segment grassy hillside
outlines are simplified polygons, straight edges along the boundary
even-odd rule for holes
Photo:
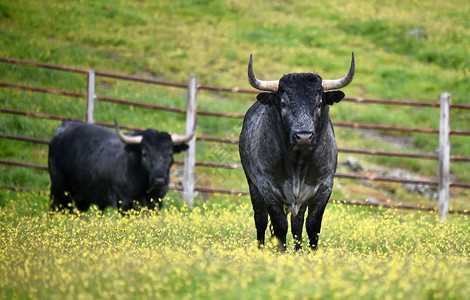
[[[453,103],[468,103],[470,68],[468,44],[470,40],[468,21],[469,6],[463,1],[388,2],[371,4],[367,1],[351,3],[347,1],[324,3],[273,1],[162,1],[95,1],[91,2],[25,1],[0,1],[0,56],[135,75],[142,77],[184,82],[190,74],[196,75],[201,84],[247,88],[246,67],[249,54],[254,52],[256,73],[262,79],[276,79],[289,72],[316,72],[325,78],[339,78],[347,71],[352,49],[357,55],[357,75],[352,85],[344,89],[347,96],[389,98],[436,101],[442,91],[451,91]],[[438,110],[366,104],[341,103],[332,109],[332,119],[338,121],[373,122],[380,124],[438,128]],[[28,110],[84,118],[84,102],[78,99],[0,88],[2,107]],[[84,76],[0,63],[0,77],[2,81],[83,92],[86,86]],[[185,91],[99,78],[97,94],[153,103],[184,107]],[[108,104],[98,103],[95,119],[108,122],[117,117],[122,124],[180,131],[182,116]],[[4,132],[48,139],[59,123],[2,114],[0,124]],[[253,101],[254,96],[200,92],[198,109],[244,113]],[[435,176],[438,167],[434,161],[394,160],[358,156],[359,160],[377,169],[407,168],[424,176]],[[1,157],[45,164],[47,147],[2,140]],[[4,184],[23,184],[37,188],[47,188],[48,178],[42,172],[2,167],[7,171],[1,177]],[[198,134],[237,137],[240,130],[240,121],[200,117]],[[373,146],[397,150],[380,139],[365,138],[362,133],[337,127],[338,144],[342,147],[368,148]],[[210,151],[214,146],[203,142],[198,147],[201,160],[238,162],[236,146],[218,146],[217,151]],[[234,188],[245,188],[243,177],[234,171],[224,176],[214,176],[214,170],[200,170],[203,180],[212,186],[225,185]],[[426,134],[412,134],[410,142],[398,151],[433,153],[437,146],[437,136]],[[452,155],[470,154],[470,143],[467,137],[452,136]],[[452,115],[452,129],[469,130],[468,112],[453,110]],[[470,175],[470,169],[467,163],[453,164],[451,169],[456,180],[466,180]],[[339,192],[338,197],[352,193],[346,189]]]
[[[77,1],[67,2],[37,2],[20,0],[13,3],[3,1],[1,8],[2,56],[14,57],[83,67],[118,71],[122,73],[139,73],[184,82],[189,74],[195,73],[204,84],[248,87],[244,73],[249,53],[256,54],[256,67],[260,75],[267,78],[279,78],[283,73],[301,71],[315,71],[326,77],[342,76],[348,65],[352,49],[357,53],[358,70],[354,85],[347,89],[349,95],[434,100],[441,91],[449,90],[454,94],[454,102],[461,103],[467,99],[470,67],[467,44],[469,37],[468,15],[470,8],[462,1],[432,1],[416,2],[390,1],[383,3],[336,1],[318,4],[307,1],[286,2],[282,1],[167,1],[138,1],[96,1],[86,4]]]
[[[249,88],[246,76],[246,65],[250,53],[255,54],[255,72],[262,79],[277,79],[288,72],[316,72],[325,78],[339,78],[347,72],[351,50],[356,53],[357,69],[355,82],[343,90],[348,96],[407,99],[437,102],[441,91],[452,92],[452,103],[469,103],[470,81],[469,43],[470,39],[469,8],[464,1],[428,1],[412,2],[394,1],[370,3],[366,1],[333,1],[326,4],[307,1],[202,1],[96,1],[83,3],[78,1],[0,1],[0,56],[16,58],[180,82],[185,82],[190,74],[195,74],[202,85]],[[433,128],[438,128],[438,111],[433,108],[416,108],[342,102],[331,110],[332,120]],[[0,106],[80,118],[84,118],[84,102],[78,99],[0,88]],[[99,78],[96,94],[184,108],[186,91]],[[0,63],[0,81],[85,92],[85,78],[80,75]],[[182,116],[98,102],[95,119],[108,122],[117,117],[122,124],[182,132]],[[432,153],[436,151],[438,139],[436,135],[387,133],[393,137],[398,135],[408,141],[397,149],[380,138],[371,138],[361,132],[336,127],[339,147],[378,148],[394,151]],[[47,121],[1,114],[0,123],[3,132],[48,139],[58,125],[58,121]],[[198,109],[244,113],[254,100],[254,96],[200,92]],[[437,171],[437,162],[358,156],[357,158],[371,169],[389,170],[398,167],[433,178]],[[8,159],[25,160],[46,164],[47,147],[1,139],[0,156]],[[2,166],[1,183],[47,189],[48,177],[42,172]],[[235,188],[246,188],[243,175],[236,171],[200,169],[200,178],[205,185]],[[237,137],[240,130],[240,120],[227,120],[211,117],[200,117],[198,134]],[[215,145],[198,143],[198,160],[238,162],[237,146]],[[341,188],[335,191],[337,197],[367,198],[374,193],[369,187],[339,180]],[[416,196],[394,191],[400,187],[376,186],[381,197],[399,201],[415,201]],[[452,155],[470,155],[470,141],[468,137],[452,136]],[[470,130],[467,111],[452,110],[452,129]],[[470,176],[470,166],[466,163],[455,163],[450,167],[455,180],[466,181]],[[464,208],[468,193],[456,190],[454,205]],[[341,154],[340,161],[351,155]]]

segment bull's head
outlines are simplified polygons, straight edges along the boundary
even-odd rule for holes
[[[171,134],[164,132],[160,132],[156,130],[150,129],[131,135],[124,135],[120,130],[115,119],[115,128],[119,138],[123,142],[127,144],[131,144],[139,145],[140,151],[140,158],[142,167],[149,173],[149,183],[150,189],[159,188],[168,185],[169,181],[169,172],[170,168],[173,163],[173,154],[188,150],[188,145],[185,144],[193,138],[196,126],[193,127],[193,132],[190,134],[185,136],[177,134]]]
[[[340,101],[344,98],[344,93],[340,91],[327,92],[330,90],[335,90],[346,86],[352,82],[355,72],[355,58],[353,52],[350,69],[348,73],[344,78],[333,80],[323,80],[319,75],[310,73],[297,73],[285,75],[279,81],[268,81],[258,80],[254,74],[251,54],[248,69],[248,78],[251,85],[256,89],[271,92],[258,94],[257,99],[262,103],[268,105],[275,105],[279,110],[284,131],[289,142],[293,147],[300,146],[311,146],[316,144],[316,140],[329,121],[329,106]]]

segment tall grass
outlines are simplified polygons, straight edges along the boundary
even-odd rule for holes
[[[217,202],[201,203],[191,210],[179,200],[164,199],[164,211],[156,215],[122,217],[110,209],[101,216],[96,210],[80,215],[49,215],[44,210],[47,196],[11,193],[14,201],[8,201],[0,212],[0,231],[2,247],[0,247],[0,299],[32,298],[37,299],[89,298],[124,299],[238,299],[242,298],[255,299],[357,299],[372,298],[395,299],[465,299],[468,294],[470,232],[468,228],[468,216],[451,215],[447,223],[439,223],[436,213],[404,213],[392,210],[368,209],[334,203],[327,207],[318,251],[314,254],[307,250],[296,253],[292,251],[292,239],[289,233],[287,254],[279,254],[272,243],[264,249],[257,249],[250,202],[246,197],[219,198]]]

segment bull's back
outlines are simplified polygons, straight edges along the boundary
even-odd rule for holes
[[[51,173],[51,180],[53,176],[65,176],[76,179],[82,179],[86,182],[86,176],[96,176],[99,169],[104,170],[102,165],[112,164],[112,156],[109,152],[121,147],[120,142],[114,133],[101,127],[74,121],[66,121],[59,126],[52,138],[49,145],[49,169]]]

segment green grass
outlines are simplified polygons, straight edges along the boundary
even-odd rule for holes
[[[407,99],[437,102],[440,92],[451,91],[453,103],[468,103],[469,86],[469,52],[465,46],[470,40],[467,16],[468,8],[459,1],[446,2],[430,1],[415,3],[390,2],[377,4],[340,2],[335,4],[321,5],[304,1],[287,4],[282,2],[206,1],[161,1],[157,3],[109,2],[78,3],[16,1],[0,4],[1,56],[100,70],[143,77],[185,82],[190,74],[195,74],[201,84],[247,88],[246,65],[249,54],[255,53],[255,67],[259,78],[275,79],[288,72],[313,71],[327,78],[341,77],[347,69],[351,50],[356,51],[357,73],[353,84],[345,89],[347,96]],[[340,103],[331,110],[332,120],[402,126],[438,128],[438,109],[366,104]],[[97,95],[185,108],[186,90],[97,77]],[[82,99],[0,88],[1,107],[56,114],[74,118],[84,118],[85,104]],[[110,122],[115,118],[122,124],[182,132],[184,116],[123,105],[97,102],[95,120]],[[0,63],[0,77],[1,81],[86,93],[86,79],[83,75]],[[48,139],[58,125],[57,121],[37,120],[25,117],[2,114],[0,120],[2,132]],[[254,100],[254,96],[201,91],[197,102],[200,110],[244,113]],[[241,120],[199,116],[198,135],[238,137]],[[45,163],[44,146],[33,147],[24,143],[2,140],[1,157]],[[398,160],[367,156],[367,162],[372,162],[384,168],[403,167],[426,176],[435,176],[437,164],[411,159]],[[208,143],[198,143],[198,159],[208,161],[238,162],[237,146],[216,146],[227,153],[222,157],[211,150],[215,145]],[[366,139],[343,128],[336,128],[339,146],[354,145],[358,148],[390,148],[386,143]],[[432,153],[437,148],[438,136],[427,134],[411,134],[412,144],[401,151]],[[470,142],[466,136],[452,136],[452,154],[465,156],[469,154]],[[452,110],[452,129],[470,130],[465,111]],[[466,181],[470,176],[468,163],[452,163],[451,170],[455,180]],[[13,175],[30,172],[2,166],[7,172],[0,177],[4,183],[20,183],[15,177],[28,177]],[[213,186],[221,182],[212,169],[200,169],[201,175]],[[246,188],[242,174],[225,182],[233,182],[233,187]],[[42,180],[32,180],[29,186],[45,189],[44,182],[48,180],[46,174]]]
[[[288,4],[281,2],[210,1],[110,2],[78,3],[16,1],[0,3],[0,56],[24,59],[166,80],[185,82],[190,74],[196,75],[200,83],[206,85],[247,88],[246,65],[249,54],[254,52],[256,73],[262,79],[275,79],[288,72],[316,72],[327,79],[343,76],[348,66],[352,49],[356,52],[357,68],[355,81],[344,90],[348,96],[406,99],[437,102],[442,91],[451,91],[453,103],[468,103],[469,85],[468,49],[464,47],[470,40],[467,16],[468,8],[459,1],[446,2],[430,1],[415,3],[392,2],[371,4],[363,2],[321,5],[304,1]],[[438,128],[438,110],[434,108],[420,108],[367,104],[341,103],[331,109],[332,120],[402,126]],[[98,77],[96,91],[98,95],[184,108],[186,100],[186,90]],[[73,118],[84,118],[86,104],[82,99],[0,88],[1,107],[61,115]],[[95,120],[110,122],[116,117],[121,124],[183,132],[182,115],[102,102],[97,102]],[[0,80],[8,82],[86,93],[85,75],[0,63]],[[339,146],[351,145],[361,149],[378,148],[394,151],[432,153],[437,149],[438,136],[429,134],[410,134],[412,143],[403,149],[394,149],[382,141],[367,139],[344,128],[336,128]],[[60,122],[0,114],[2,132],[48,139]],[[254,96],[200,91],[198,102],[199,110],[244,113],[254,100]],[[432,161],[357,156],[364,163],[372,163],[383,169],[399,167],[431,177],[436,176],[437,163]],[[26,143],[1,140],[0,156],[7,159],[24,160],[46,164],[44,146],[32,146]],[[199,116],[198,135],[238,137],[241,120]],[[226,171],[199,168],[199,175],[208,186],[247,189],[242,172],[232,171],[224,178]],[[237,147],[233,145],[217,145],[201,142],[198,146],[198,160],[238,163]],[[21,168],[1,166],[5,172],[0,177],[3,184],[24,184],[31,172]],[[468,156],[470,145],[469,137],[452,135],[452,155]],[[453,179],[466,182],[470,175],[470,166],[466,163],[453,163],[451,167]],[[452,110],[452,129],[470,130],[465,111]],[[37,175],[27,183],[28,187],[47,189],[48,176]],[[455,190],[456,207],[466,208],[465,193]],[[347,189],[339,194],[351,194]],[[355,195],[360,198],[368,195]]]
[[[86,298],[292,298],[443,298],[464,299],[468,293],[468,217],[452,215],[446,223],[438,223],[435,213],[410,212],[330,204],[326,210],[319,251],[314,255],[308,253],[279,255],[269,248],[258,252],[254,246],[255,233],[249,198],[212,195],[197,196],[195,209],[189,210],[177,193],[170,192],[161,215],[144,218],[122,218],[110,209],[103,218],[94,210],[82,216],[48,216],[47,211],[48,196],[0,190],[0,278],[0,298],[63,298],[72,294]],[[318,3],[310,1],[92,1],[0,1],[0,56],[185,83],[193,73],[203,85],[249,88],[246,71],[249,54],[253,52],[256,75],[262,79],[273,80],[292,72],[316,72],[324,78],[338,78],[345,74],[349,66],[351,51],[356,52],[356,79],[343,91],[350,97],[405,99],[436,102],[443,91],[452,92],[452,103],[469,104],[470,84],[470,20],[470,8],[464,0],[440,1],[333,1]],[[341,121],[415,127],[438,128],[438,109],[342,102],[331,108],[332,121]],[[0,107],[80,118],[85,118],[85,103],[83,99],[23,91],[0,87]],[[96,91],[98,95],[181,108],[185,107],[187,90],[98,77]],[[95,120],[109,123],[116,117],[121,124],[184,133],[184,115],[98,101],[95,111]],[[86,76],[78,74],[0,63],[0,81],[77,92],[86,94]],[[387,133],[392,136],[409,137],[412,143],[398,147],[351,129],[336,127],[338,147],[435,154],[438,143],[438,135]],[[436,206],[435,202],[407,192],[397,184],[336,180],[333,198],[361,200],[372,197],[386,201]],[[48,140],[61,122],[1,113],[0,132]],[[244,113],[256,98],[252,95],[199,91],[198,110]],[[438,162],[355,155],[368,169],[387,171],[397,167],[435,179]],[[46,171],[0,165],[0,185],[20,186],[48,191],[50,182]],[[0,158],[47,165],[47,146],[0,138]],[[198,167],[196,177],[201,186],[247,190],[243,171]],[[197,135],[238,138],[241,120],[199,116]],[[197,161],[239,163],[237,145],[197,142]],[[469,156],[470,138],[452,135],[451,155]],[[451,129],[469,131],[468,111],[452,110]],[[468,209],[469,192],[452,188],[451,208]],[[464,162],[451,164],[452,180],[467,181],[470,177],[470,166]],[[172,178],[175,183],[181,168],[175,165]],[[339,162],[352,155],[340,153]]]
[[[9,200],[4,201],[0,213],[0,233],[2,246],[0,250],[0,299],[61,299],[65,298],[122,299],[153,299],[157,298],[178,299],[297,299],[301,298],[350,299],[378,298],[407,299],[465,299],[469,291],[468,247],[470,243],[468,216],[451,215],[446,223],[439,222],[435,213],[410,212],[336,204],[329,204],[325,213],[318,252],[313,253],[306,250],[295,254],[292,250],[292,236],[288,235],[288,251],[284,254],[277,253],[274,244],[269,243],[264,250],[257,249],[250,200],[246,197],[217,197],[217,201],[199,202],[190,210],[179,197],[172,194],[164,202],[163,210],[157,215],[121,217],[115,210],[108,210],[101,216],[95,209],[80,215],[47,214],[47,195],[10,192]]]

